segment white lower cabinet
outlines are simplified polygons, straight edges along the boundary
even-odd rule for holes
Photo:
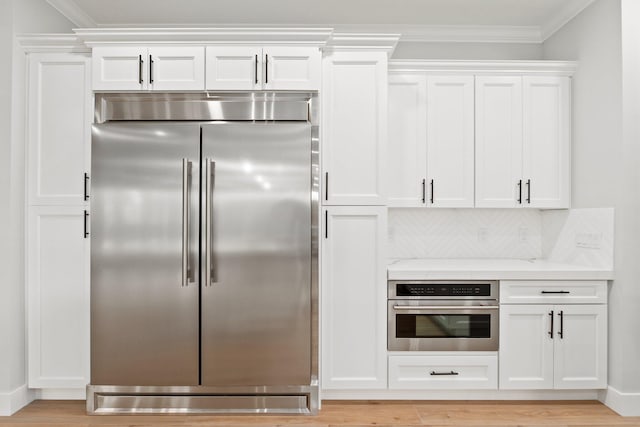
[[[384,250],[387,230],[386,207],[358,206],[332,206],[323,209],[321,244],[322,267],[321,310],[322,325],[321,374],[323,389],[384,389],[387,385],[386,317],[386,257]]]
[[[389,389],[403,389],[440,390],[463,389],[467,390],[476,389],[497,389],[498,379],[498,363],[497,354],[483,356],[469,355],[453,355],[389,356]]]
[[[34,206],[29,209],[28,228],[27,288],[28,292],[28,384],[30,388],[84,388],[89,382],[89,339],[90,335],[89,296],[89,239],[85,233],[86,227],[85,208],[81,206]]]
[[[605,304],[545,305],[522,304],[524,305],[501,305],[500,310],[500,389],[594,389],[605,388],[607,383],[607,308]]]

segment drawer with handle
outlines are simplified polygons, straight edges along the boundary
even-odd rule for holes
[[[477,389],[497,389],[498,376],[497,371],[497,355],[475,356],[468,355],[454,356],[437,356],[433,355],[423,356],[389,356],[389,389],[396,389]]]
[[[607,301],[607,281],[500,281],[500,304],[507,304],[605,304]]]

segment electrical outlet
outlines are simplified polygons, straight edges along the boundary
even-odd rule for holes
[[[575,238],[576,247],[580,248],[595,249],[600,249],[602,242],[602,233],[576,233]]]
[[[528,227],[522,226],[518,228],[518,238],[520,242],[527,242],[529,239],[529,231]]]
[[[488,228],[484,227],[479,227],[477,233],[478,242],[485,243],[487,242],[488,238]]]

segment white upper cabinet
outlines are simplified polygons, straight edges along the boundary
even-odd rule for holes
[[[149,90],[203,90],[205,75],[204,69],[205,65],[204,51],[204,47],[150,47],[148,50],[148,59],[149,63],[148,72]]]
[[[206,86],[207,90],[256,90],[261,89],[262,73],[262,49],[258,47],[228,46],[211,46],[206,48]]]
[[[460,208],[474,206],[474,76],[428,76],[427,85],[427,205],[437,207]]]
[[[91,72],[91,63],[89,55],[56,53],[38,54],[29,54],[29,63],[27,133],[27,169],[28,201],[29,205],[80,205],[85,203],[86,180],[84,174],[89,172],[90,154],[90,127],[92,119]]]
[[[389,81],[389,128],[387,165],[389,207],[474,207],[474,83],[473,76],[447,76],[412,74],[391,74]]]
[[[335,52],[323,59],[322,142],[323,170],[322,203],[326,205],[384,205],[386,201],[383,176],[386,159],[385,155],[387,140],[387,54],[383,52]]]
[[[266,47],[262,48],[253,46],[208,46],[206,50],[206,90],[318,90],[320,86],[321,60],[321,51],[315,47]]]
[[[94,90],[143,90],[147,81],[146,54],[147,49],[143,47],[94,47],[92,53],[93,82],[92,86]]]
[[[570,82],[568,77],[523,77],[524,116],[523,121],[523,173],[525,198],[528,206],[538,208],[568,208],[570,204]]]
[[[476,197],[475,206],[483,208],[508,208],[520,206],[524,200],[522,196],[523,187],[522,168],[522,78],[518,76],[478,76],[476,80],[476,120],[475,187]]]
[[[167,47],[121,46],[113,47],[109,46],[103,47],[93,47],[93,89],[98,91],[149,90],[204,90],[204,47],[189,47],[177,46]]]
[[[427,155],[426,151],[427,119],[426,106],[427,80],[426,76],[414,75],[390,75],[389,80],[389,88],[388,95],[389,99],[388,126],[389,132],[387,153],[388,187],[388,205],[395,207],[418,207],[426,205],[426,181],[427,177],[426,162]]]
[[[568,208],[570,204],[570,125],[569,78],[557,76],[504,76],[486,77],[476,77],[476,206],[491,208],[509,207]]]

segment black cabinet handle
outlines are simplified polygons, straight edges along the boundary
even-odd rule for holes
[[[431,192],[430,201],[432,205],[434,202],[434,182],[433,178],[430,182]]]
[[[541,294],[570,294],[570,291],[541,291]]]
[[[562,340],[563,338],[564,331],[563,324],[563,311],[561,311],[559,312],[560,320],[560,330],[558,333],[559,336]]]
[[[431,371],[430,374],[432,376],[454,376],[459,375],[459,373],[454,371],[446,372],[441,372]]]
[[[84,201],[88,201],[89,197],[88,190],[88,186],[89,176],[85,171],[84,176]]]
[[[143,62],[142,55],[139,55],[139,84],[142,84],[143,82],[142,74],[143,70]]]
[[[531,181],[532,180],[528,179],[526,185],[527,183],[527,198],[526,200],[529,205],[531,202]]]
[[[424,204],[426,201],[426,179],[423,179],[422,182],[422,203]]]
[[[329,181],[329,173],[327,172],[325,172],[325,201],[328,201],[328,197]]]
[[[152,55],[149,55],[149,82],[151,85],[154,81],[153,78],[153,64]]]
[[[517,201],[520,204],[522,204],[522,180],[519,180],[518,184],[519,194]]]
[[[257,86],[258,82],[258,56],[256,53],[255,58],[255,71],[254,69],[255,75],[255,83]]]
[[[329,238],[328,237],[328,210],[325,210],[325,239]]]
[[[268,84],[268,54],[265,54],[265,84]]]
[[[553,339],[554,318],[554,312],[553,310],[549,312],[550,320],[550,329],[548,333],[551,339]]]
[[[87,210],[84,210],[84,238],[87,239],[90,233],[88,231],[88,222],[89,214]]]

